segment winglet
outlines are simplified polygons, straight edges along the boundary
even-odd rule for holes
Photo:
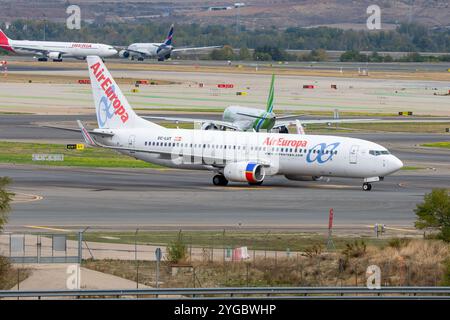
[[[305,133],[304,127],[303,126],[299,120],[297,118],[296,123],[297,134],[301,134],[304,135]]]
[[[272,74],[271,85],[270,84],[269,95],[267,101],[266,112],[271,113],[273,109],[274,91],[274,86],[275,74]]]
[[[77,123],[80,129],[84,139],[87,144],[93,146],[97,145],[93,138],[91,137],[89,133],[85,128],[79,119],[78,121],[77,119]]]

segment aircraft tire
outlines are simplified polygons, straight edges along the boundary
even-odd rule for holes
[[[256,182],[249,182],[248,184],[251,186],[259,186],[263,184],[263,179],[262,181]]]
[[[364,191],[370,191],[372,189],[372,185],[369,183],[364,183],[362,187]]]
[[[228,184],[228,180],[222,175],[220,174],[218,174],[213,177],[213,184],[217,186],[226,186]]]

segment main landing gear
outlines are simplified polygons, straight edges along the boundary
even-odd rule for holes
[[[218,174],[213,177],[213,184],[217,186],[226,186],[228,184],[228,180],[221,174]]]
[[[370,191],[372,189],[372,185],[369,183],[364,183],[362,187],[363,190],[366,191]]]

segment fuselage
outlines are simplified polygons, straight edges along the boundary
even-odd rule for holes
[[[89,55],[96,55],[102,57],[110,57],[117,54],[117,50],[113,47],[109,45],[97,43],[60,42],[44,41],[14,40],[9,40],[9,45],[14,52],[21,54],[41,55],[45,55],[38,52],[48,52],[49,54],[54,53],[54,57],[64,57],[86,58]],[[54,58],[51,55],[50,58]]]
[[[331,176],[356,178],[383,177],[397,171],[403,166],[402,162],[383,147],[370,141],[345,137],[314,135],[281,134],[252,132],[171,129],[161,128],[161,130],[137,129],[114,129],[114,136],[110,138],[104,138],[102,142],[107,145],[126,147],[137,151],[123,151],[123,153],[145,161],[170,167],[194,169],[215,170],[224,164],[232,162],[249,161],[255,161],[268,164],[267,174],[318,176]]]
[[[148,57],[164,57],[168,55],[170,56],[171,52],[173,48],[171,45],[167,45],[163,43],[134,43],[128,46],[130,56],[141,56],[141,54],[135,52],[141,52],[145,53]]]
[[[238,106],[230,106],[225,109],[223,115],[223,120],[226,121],[231,122],[236,125],[242,130],[245,131],[253,129],[257,131],[264,130],[271,130],[275,124],[276,120],[275,114],[261,109],[250,108]]]

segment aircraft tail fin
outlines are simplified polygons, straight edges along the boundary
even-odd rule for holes
[[[271,113],[273,110],[274,91],[274,86],[275,74],[272,74],[271,84],[270,86],[269,93],[267,101],[266,112]]]
[[[99,128],[108,128],[112,129],[117,128],[130,128],[155,127],[161,127],[156,124],[139,117],[134,111],[104,64],[101,58],[97,56],[88,56],[87,59],[92,90],[96,111],[97,120]]]
[[[7,50],[12,52],[13,50],[11,46],[10,45],[10,40],[3,31],[3,30],[0,29],[0,48]]]
[[[174,30],[174,25],[172,24],[170,28],[169,32],[165,40],[164,39],[164,44],[167,45],[172,45],[172,41]]]

